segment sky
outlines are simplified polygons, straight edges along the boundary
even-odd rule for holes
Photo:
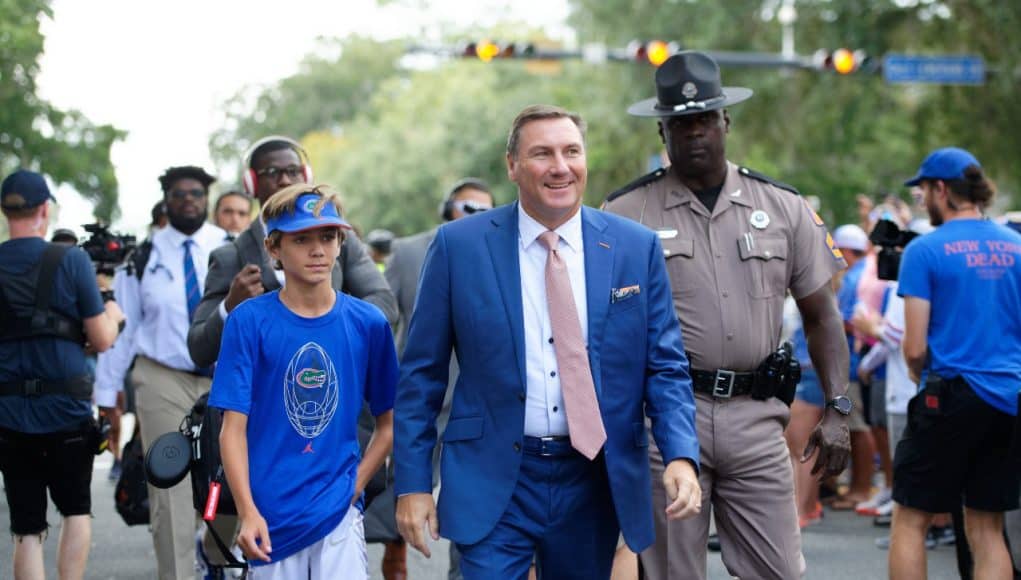
[[[371,0],[297,0],[289,3],[262,0],[179,0],[175,2],[143,2],[123,0],[54,0],[53,18],[42,21],[45,46],[38,83],[40,96],[61,109],[79,109],[95,124],[111,124],[129,134],[112,148],[112,158],[119,184],[121,216],[113,229],[143,235],[151,207],[161,196],[157,177],[170,165],[200,165],[213,172],[207,138],[220,126],[222,103],[246,86],[265,87],[296,72],[303,56],[315,50],[319,37],[342,37],[354,32],[382,39],[409,36],[430,40],[443,27],[485,27],[500,21],[513,20],[544,27],[553,38],[570,34],[564,25],[568,12],[566,0],[446,0],[390,2]],[[53,228],[68,227],[82,234],[81,224],[92,221],[92,206],[66,185],[55,192],[61,211]],[[237,176],[223,176],[227,182],[238,182]]]

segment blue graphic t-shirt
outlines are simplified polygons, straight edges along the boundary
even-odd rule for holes
[[[902,296],[922,298],[931,303],[928,342],[931,358],[930,370],[945,378],[962,376],[983,400],[1003,412],[1016,416],[1018,391],[1021,387],[1021,234],[987,220],[971,219],[950,220],[932,232],[917,238],[908,245],[902,258],[898,293]]]
[[[16,381],[32,378],[48,380],[60,380],[93,373],[87,365],[83,347],[70,341],[51,337],[41,337],[32,339],[0,342],[0,382]],[[18,432],[35,434],[70,430],[78,427],[83,421],[92,417],[91,401],[75,399],[69,395],[45,395],[37,397],[0,396],[0,427]],[[104,312],[103,302],[96,282],[94,269],[86,253],[79,248],[72,247],[65,254],[54,278],[50,307],[75,320],[82,320],[94,317]],[[12,239],[0,245],[0,277],[29,275],[40,261],[48,242],[38,237]]]
[[[271,557],[275,563],[319,541],[338,525],[351,504],[360,455],[356,423],[364,399],[375,417],[393,408],[397,376],[397,363],[391,331],[383,314],[371,304],[338,292],[334,309],[318,318],[305,318],[291,312],[280,300],[278,291],[247,300],[231,312],[224,330],[220,353],[208,404],[248,415],[247,430],[250,484],[255,504],[267,522],[273,550]]]

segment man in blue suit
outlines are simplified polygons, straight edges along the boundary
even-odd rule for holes
[[[581,205],[587,177],[583,120],[559,107],[536,105],[524,109],[514,121],[507,147],[508,177],[519,186],[518,202],[442,226],[428,250],[403,360],[395,410],[395,468],[398,526],[406,541],[429,557],[424,528],[437,540],[440,533],[458,545],[465,579],[524,578],[534,557],[543,578],[608,578],[619,533],[636,553],[654,542],[646,417],[667,462],[663,481],[671,501],[665,510],[671,519],[692,516],[700,509],[693,394],[661,247],[656,234],[635,223]],[[444,434],[438,514],[432,498],[432,451],[437,442],[435,423],[446,389],[451,348],[462,370],[454,389],[450,419]]]

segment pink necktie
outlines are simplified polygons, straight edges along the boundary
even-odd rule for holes
[[[551,230],[540,235],[540,242],[549,249],[545,271],[546,292],[555,350],[571,443],[576,450],[590,460],[596,456],[607,439],[597,400],[586,348],[581,333],[581,326],[573,296],[569,274],[567,267],[558,250],[560,236]]]

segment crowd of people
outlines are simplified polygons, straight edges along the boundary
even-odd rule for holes
[[[859,221],[829,231],[812,201],[790,186],[727,160],[728,109],[753,96],[748,88],[724,86],[715,60],[689,50],[670,57],[656,72],[654,97],[632,104],[627,113],[656,120],[669,164],[611,193],[600,210],[581,205],[587,181],[585,120],[557,106],[534,105],[521,110],[508,131],[506,167],[517,201],[496,208],[489,184],[471,177],[453,183],[440,202],[441,226],[403,239],[377,229],[360,240],[335,191],[316,183],[307,153],[291,138],[271,135],[252,144],[243,157],[242,186],[224,189],[209,212],[213,176],[197,166],[170,167],[158,178],[164,196],[152,211],[150,234],[112,278],[96,276],[86,254],[59,231],[45,243],[52,196],[42,175],[20,169],[2,182],[2,207],[12,238],[0,246],[0,457],[14,541],[14,578],[43,579],[47,489],[62,517],[57,567],[62,578],[83,578],[89,549],[93,457],[108,445],[119,458],[121,413],[133,411],[143,448],[177,429],[200,399],[222,412],[221,467],[213,482],[229,488],[236,513],[197,513],[190,479],[148,490],[156,573],[160,579],[223,578],[236,553],[244,554],[252,578],[368,578],[366,541],[386,544],[381,569],[386,580],[407,578],[407,546],[430,556],[428,537],[450,539],[450,578],[706,578],[708,550],[718,550],[733,577],[790,579],[812,574],[802,553],[801,534],[828,510],[853,510],[889,527],[889,575],[897,580],[926,577],[925,547],[955,543],[962,578],[1013,578],[1003,519],[1021,496],[1017,410],[1021,378],[1021,234],[988,217],[995,189],[972,154],[953,146],[933,151],[906,184],[913,200],[858,198]]]

